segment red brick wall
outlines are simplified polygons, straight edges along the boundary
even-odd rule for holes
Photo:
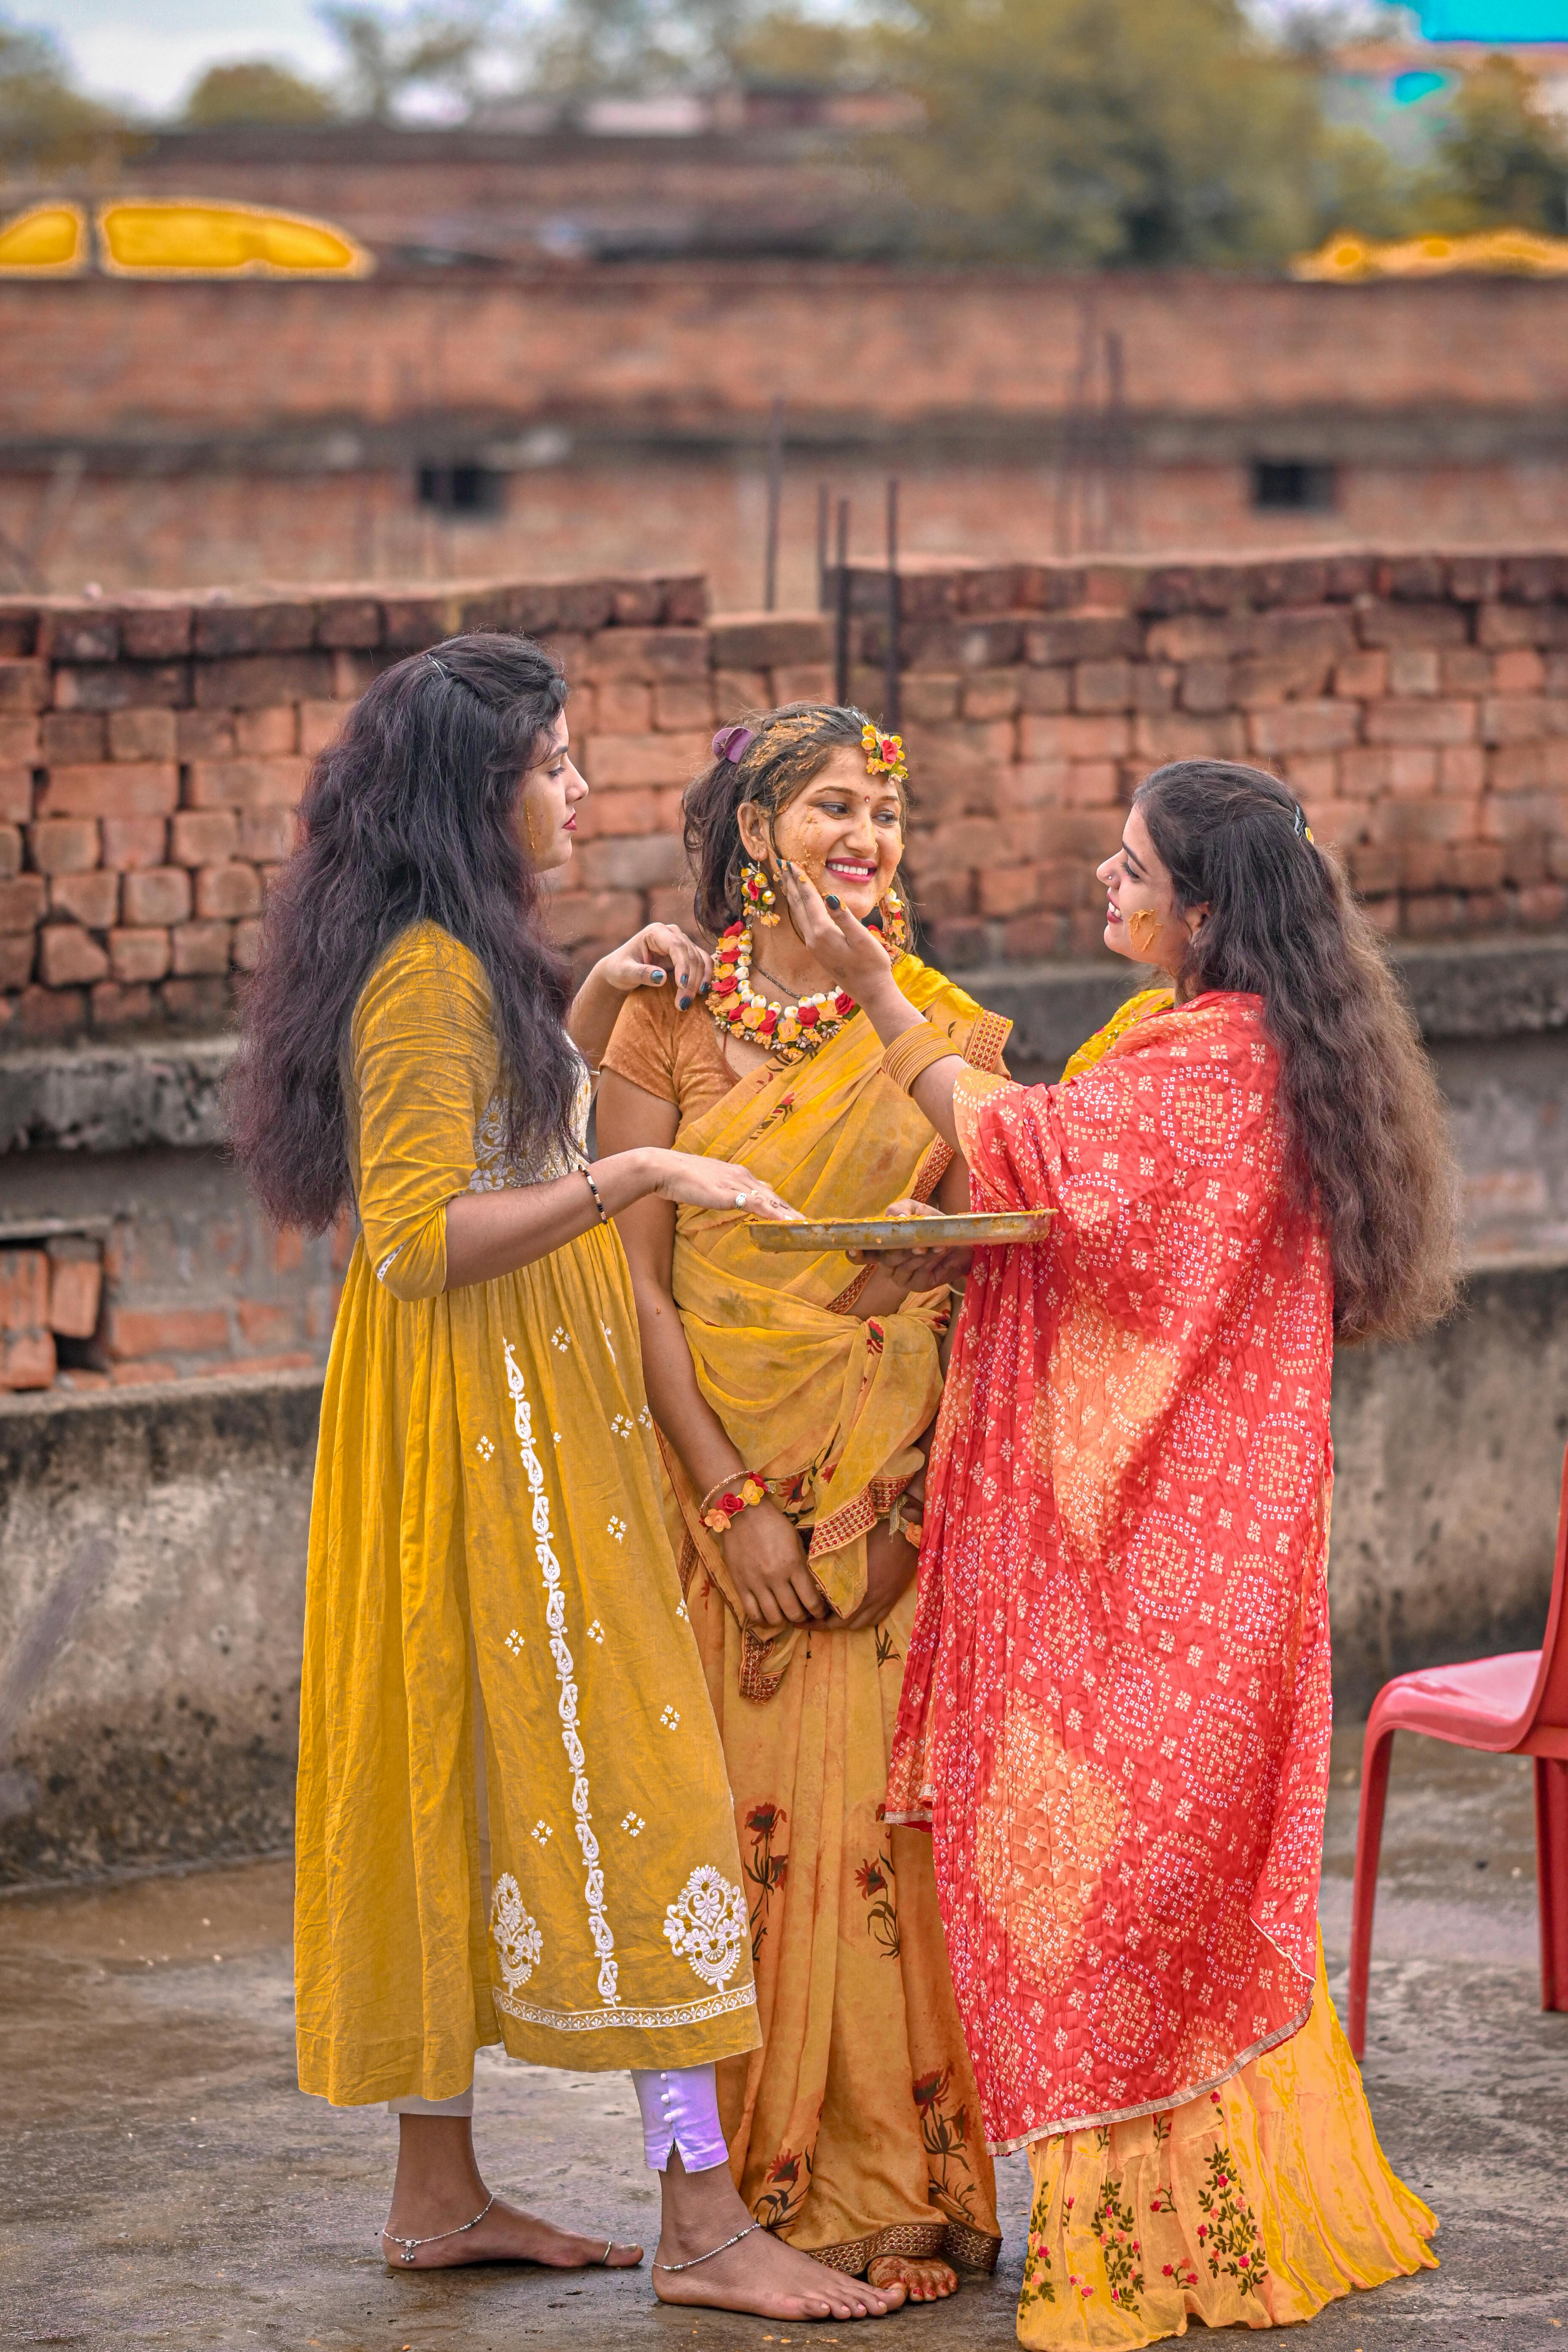
[[[1204,753],[1257,760],[1286,776],[1389,930],[1423,937],[1562,922],[1568,878],[1568,557],[1523,554],[1294,557],[1191,565],[924,566],[903,578],[902,691],[914,803],[908,870],[941,955],[954,963],[1087,951],[1098,941],[1092,866],[1115,841],[1129,790],[1159,760]],[[310,762],[375,668],[462,625],[527,626],[558,647],[573,682],[573,730],[592,784],[579,855],[553,904],[560,934],[581,959],[684,901],[677,821],[680,790],[705,758],[710,728],[749,705],[831,691],[827,625],[816,615],[708,617],[699,578],[486,586],[401,595],[375,590],[0,604],[0,1039],[222,1021],[256,952],[258,912]],[[880,716],[884,698],[884,578],[857,572],[853,693]]]

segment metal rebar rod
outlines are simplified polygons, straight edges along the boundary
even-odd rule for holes
[[[819,483],[817,490],[816,523],[816,557],[817,604],[819,612],[826,610],[827,605],[827,578],[829,535],[830,492],[826,483]]]
[[[886,487],[887,594],[886,618],[888,635],[886,657],[885,702],[885,727],[897,733],[900,726],[900,596],[899,569],[899,509],[900,485],[897,478],[889,478]]]
[[[775,396],[772,404],[767,450],[767,501],[763,595],[764,609],[771,611],[776,608],[781,505],[783,478],[784,404],[782,397]]]
[[[837,502],[836,542],[836,609],[835,656],[836,699],[839,706],[847,705],[849,698],[849,647],[850,585],[848,567],[848,547],[850,500],[842,496]]]

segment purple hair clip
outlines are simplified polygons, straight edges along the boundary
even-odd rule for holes
[[[754,731],[737,722],[714,733],[711,742],[713,758],[738,765],[751,743],[755,740]]]

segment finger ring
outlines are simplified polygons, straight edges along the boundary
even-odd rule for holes
[[[738,1192],[734,1197],[734,1204],[738,1209],[745,1206],[749,1196],[745,1192]]]

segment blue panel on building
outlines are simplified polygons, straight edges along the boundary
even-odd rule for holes
[[[1568,0],[1422,0],[1418,9],[1423,34],[1431,40],[1499,41],[1506,43],[1568,40]]]

